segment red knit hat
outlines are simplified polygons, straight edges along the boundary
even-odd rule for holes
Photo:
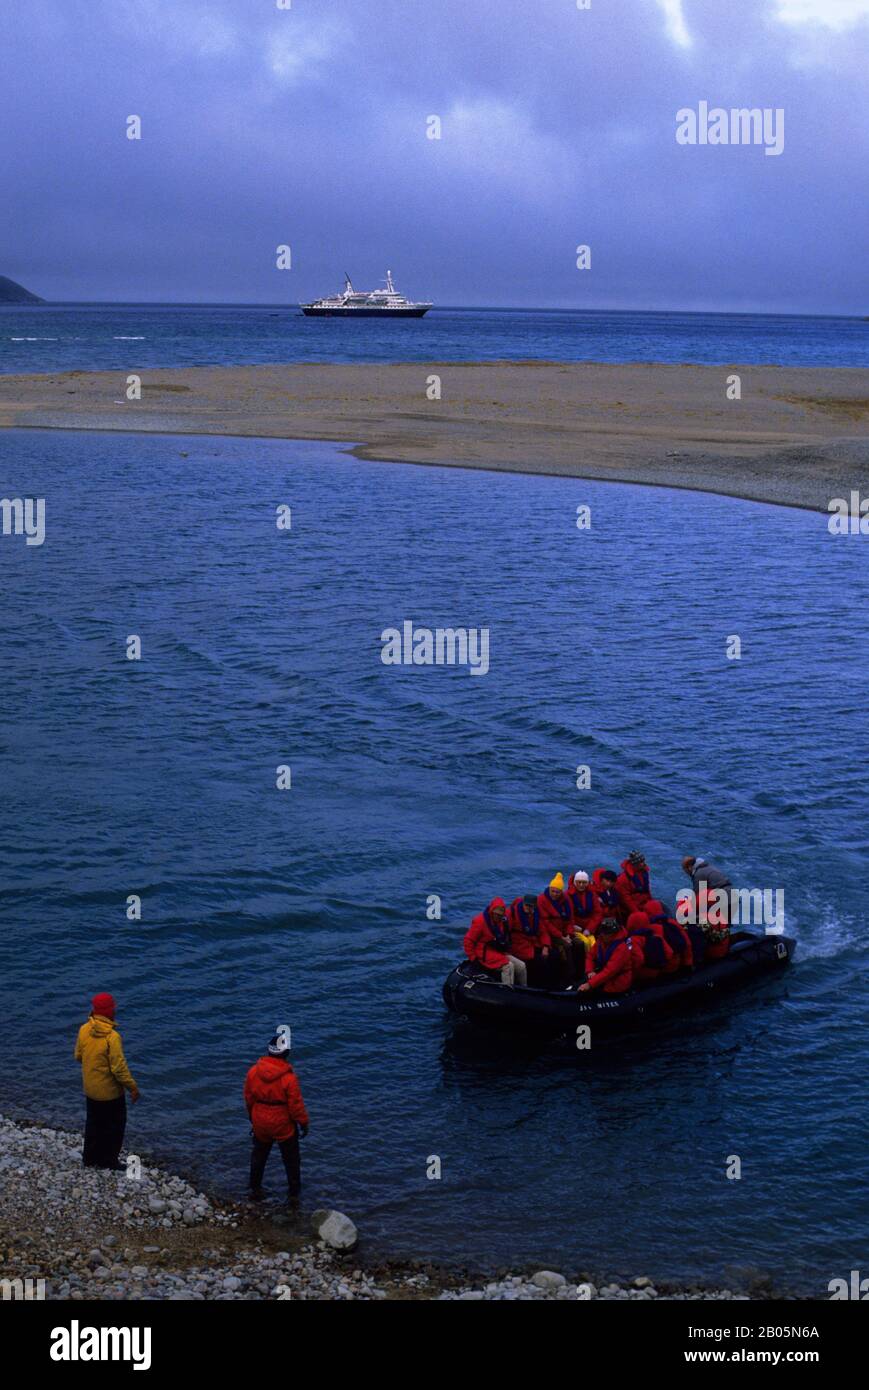
[[[92,1000],[92,1009],[93,1013],[110,1018],[114,1018],[116,1005],[113,996],[109,993],[105,992],[96,994]]]

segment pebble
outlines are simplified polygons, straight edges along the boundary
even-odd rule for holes
[[[425,1262],[378,1266],[375,1274],[356,1262],[351,1273],[345,1253],[356,1246],[360,1235],[350,1217],[323,1207],[311,1216],[314,1238],[293,1251],[268,1252],[254,1223],[243,1213],[210,1199],[177,1175],[143,1164],[140,1180],[81,1166],[81,1137],[71,1133],[16,1123],[0,1115],[0,1228],[4,1229],[3,1272],[5,1278],[45,1277],[47,1299],[65,1301],[149,1299],[164,1300],[381,1300],[407,1296],[445,1301],[558,1301],[678,1299],[747,1299],[747,1295],[726,1289],[691,1288],[662,1293],[648,1276],[604,1282],[544,1269],[525,1274],[501,1268],[484,1283],[462,1279]],[[245,1234],[228,1250],[225,1237],[242,1226]],[[197,1243],[197,1227],[208,1234]]]
[[[358,1230],[348,1216],[338,1211],[321,1209],[314,1212],[311,1218],[311,1225],[325,1245],[337,1250],[352,1250],[358,1242]]]

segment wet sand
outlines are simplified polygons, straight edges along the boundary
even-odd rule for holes
[[[529,362],[484,363],[306,364],[141,370],[141,400],[126,400],[128,371],[0,376],[0,427],[116,430],[318,439],[350,443],[354,454],[367,459],[552,474],[681,487],[824,511],[831,497],[848,497],[851,488],[869,494],[869,372],[864,369]],[[740,377],[741,399],[727,399],[728,377]]]

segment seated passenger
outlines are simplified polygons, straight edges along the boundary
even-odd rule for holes
[[[586,937],[594,937],[603,915],[603,909],[591,885],[588,874],[581,869],[574,874],[571,887],[567,895],[571,908],[571,919],[574,929]]]
[[[564,891],[564,876],[559,872],[554,876],[549,885],[538,897],[537,901],[543,926],[548,933],[551,947],[556,954],[561,967],[559,983],[563,986],[572,983],[582,976],[584,968],[584,951],[579,943],[573,940],[571,925],[571,905]]]
[[[532,894],[516,898],[509,909],[507,918],[510,932],[511,953],[526,964],[528,984],[536,988],[556,988],[555,976],[557,965],[551,949],[549,932],[541,920],[537,897]]]
[[[615,885],[625,914],[643,910],[651,897],[650,878],[649,870],[644,855],[638,851],[632,851],[621,865],[622,872],[619,876]]]
[[[579,992],[601,989],[603,993],[611,995],[629,991],[633,982],[633,971],[631,958],[632,948],[626,936],[626,932],[615,917],[605,917],[600,925],[594,946],[588,954],[588,979],[579,986]]]
[[[523,986],[527,984],[526,963],[511,953],[510,933],[506,918],[506,905],[502,899],[496,897],[483,912],[474,918],[464,938],[464,951],[470,960],[479,962],[486,970],[499,971],[501,982],[512,987],[516,983]]]
[[[626,931],[632,947],[632,959],[635,979],[641,983],[649,983],[657,979],[665,972],[674,955],[673,951],[665,939],[652,928],[648,915],[645,911],[636,911],[629,916]]]
[[[594,870],[592,878],[592,886],[597,898],[602,915],[611,915],[623,921],[622,904],[616,888],[617,876],[615,872],[605,867],[601,867]]]
[[[645,910],[652,927],[669,945],[673,952],[673,959],[665,966],[664,973],[671,974],[682,968],[691,968],[693,964],[693,954],[690,937],[685,927],[681,926],[667,911],[663,904],[658,900],[650,899]]]

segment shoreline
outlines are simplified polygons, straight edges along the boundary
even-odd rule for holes
[[[648,1275],[615,1278],[578,1271],[531,1269],[448,1267],[424,1259],[390,1258],[365,1251],[364,1244],[340,1251],[318,1237],[307,1216],[298,1220],[243,1201],[232,1203],[191,1185],[182,1177],[142,1157],[141,1179],[81,1167],[81,1135],[0,1114],[0,1280],[21,1281],[22,1297],[28,1281],[42,1281],[46,1301],[184,1300],[495,1301],[817,1301],[804,1295],[775,1288],[769,1277],[758,1275],[744,1285],[650,1279]]]
[[[557,476],[676,488],[825,512],[831,498],[869,492],[869,370],[855,368],[524,362],[472,363],[309,364],[151,369],[0,376],[0,428],[118,431],[334,442],[359,459]],[[141,399],[125,400],[128,374],[141,378]],[[741,399],[727,400],[727,383],[735,374],[740,380]]]

